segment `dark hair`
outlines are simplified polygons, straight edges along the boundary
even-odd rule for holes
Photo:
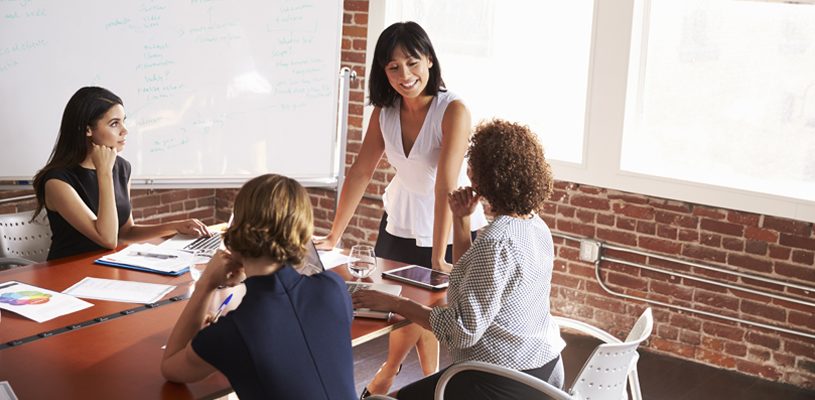
[[[306,252],[306,245],[311,239],[313,231],[313,211],[308,193],[297,181],[281,175],[273,174],[265,174],[252,179],[242,186],[236,197],[234,205],[234,219],[224,235],[224,243],[229,250],[237,252],[243,256],[257,258],[263,256],[269,257],[276,262],[297,265],[301,264]]]
[[[440,64],[428,35],[421,26],[414,22],[397,22],[385,29],[380,35],[375,46],[374,57],[369,74],[369,104],[379,107],[392,107],[399,95],[391,86],[385,72],[386,65],[390,62],[393,51],[400,46],[410,55],[417,58],[423,55],[434,64],[429,70],[429,78],[423,94],[434,96],[445,86],[441,74]]]
[[[467,152],[468,162],[473,187],[489,204],[496,214],[510,214],[525,215],[534,211],[541,212],[545,201],[552,193],[553,183],[551,168],[544,157],[544,150],[537,137],[527,126],[496,119],[478,124]]]
[[[79,165],[89,153],[91,146],[86,134],[88,128],[93,126],[115,105],[124,105],[121,99],[109,90],[99,87],[82,87],[69,100],[64,110],[57,140],[47,163],[35,176],[33,184],[37,200],[37,207],[34,213],[34,217],[43,209],[45,202],[44,177],[51,170]]]

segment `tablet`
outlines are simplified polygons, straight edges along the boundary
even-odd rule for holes
[[[416,265],[411,265],[399,268],[382,272],[382,276],[425,288],[436,290],[446,288],[449,284],[449,275],[445,273],[428,268]]]

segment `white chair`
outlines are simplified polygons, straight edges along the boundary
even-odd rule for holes
[[[33,221],[31,220],[32,212],[24,212],[20,213],[0,215],[0,258],[0,270],[14,266],[24,265],[46,261],[51,243],[51,233],[48,219],[45,212],[40,213]]]
[[[650,336],[653,328],[653,318],[651,308],[646,308],[624,341],[615,338],[605,331],[582,322],[561,317],[554,317],[561,328],[568,328],[589,334],[603,341],[593,352],[585,363],[568,391],[564,391],[525,373],[488,363],[473,361],[455,364],[446,370],[439,379],[435,391],[435,400],[442,400],[445,388],[450,379],[458,373],[467,370],[480,371],[497,375],[523,383],[541,392],[541,398],[551,398],[561,400],[596,400],[611,399],[616,400],[627,399],[626,379],[631,387],[631,400],[642,400],[636,368],[638,358],[637,347]]]

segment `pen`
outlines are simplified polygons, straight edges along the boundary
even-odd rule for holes
[[[151,257],[155,258],[164,259],[177,258],[177,256],[175,255],[161,254],[142,252],[139,251],[134,253],[137,256]]]
[[[229,294],[219,307],[215,315],[212,320],[213,323],[216,322],[219,317],[230,301],[233,296],[233,294]]]

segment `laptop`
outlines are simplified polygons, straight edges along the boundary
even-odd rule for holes
[[[307,248],[307,253],[302,266],[295,266],[295,269],[302,274],[309,275],[316,273],[323,272],[325,269],[318,252],[313,242],[309,241]],[[391,284],[367,282],[346,282],[347,287],[349,294],[362,289],[377,290],[386,293],[398,296],[401,292],[403,286]],[[359,317],[381,319],[389,319],[393,313],[367,309],[354,309],[354,316]]]
[[[158,245],[164,249],[178,250],[188,252],[200,257],[211,258],[218,249],[223,249],[223,238],[221,232],[212,232],[212,235],[208,237],[198,237],[180,234],[177,234]],[[225,228],[230,226],[233,219],[233,215],[231,215]]]

